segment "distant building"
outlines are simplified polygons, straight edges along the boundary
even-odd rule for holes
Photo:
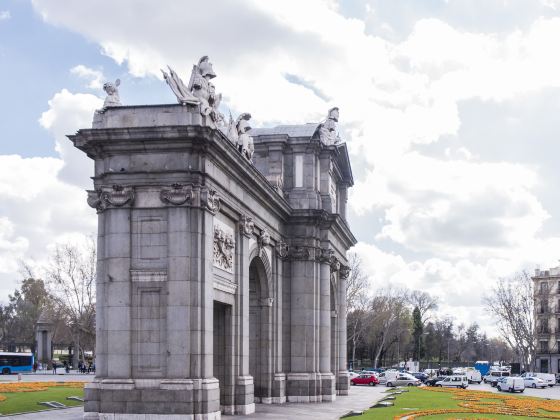
[[[532,279],[534,283],[535,307],[535,314],[537,333],[537,342],[536,371],[544,373],[560,373],[560,267],[555,267],[548,270],[535,269],[535,275]]]

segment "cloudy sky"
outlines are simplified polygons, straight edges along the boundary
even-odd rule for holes
[[[160,78],[160,69],[169,64],[186,77],[200,56],[209,55],[219,76],[214,83],[225,96],[224,105],[234,114],[249,110],[258,126],[319,121],[332,105],[341,107],[341,135],[349,144],[356,183],[350,197],[350,223],[360,243],[354,249],[362,256],[373,287],[400,285],[425,290],[442,298],[441,311],[465,322],[477,321],[488,329],[493,324],[481,308],[481,297],[497,278],[525,268],[557,266],[560,255],[559,140],[560,114],[560,0],[277,0],[201,1],[99,0],[0,0],[0,301],[5,300],[20,279],[18,260],[43,261],[53,244],[96,231],[96,216],[86,204],[84,189],[91,186],[92,164],[72,148],[65,136],[91,124],[93,110],[102,105],[102,82],[121,78],[121,100],[126,104],[174,103],[174,98]]]

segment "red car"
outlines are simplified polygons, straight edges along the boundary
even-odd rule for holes
[[[350,380],[352,385],[356,385],[360,384],[374,386],[378,384],[379,382],[376,376],[372,374],[362,374]]]

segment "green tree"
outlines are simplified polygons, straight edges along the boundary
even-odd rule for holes
[[[422,342],[423,328],[424,330],[422,319],[422,315],[420,309],[415,305],[412,315],[412,334],[414,339],[413,360],[420,360],[421,355],[422,351]]]
[[[4,313],[11,314],[10,327],[8,335],[13,343],[29,345],[34,353],[35,349],[35,332],[36,324],[42,312],[49,304],[50,296],[42,279],[29,278],[22,281],[20,289],[15,291],[14,294],[9,296],[9,309]]]

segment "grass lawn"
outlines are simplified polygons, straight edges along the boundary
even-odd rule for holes
[[[375,408],[369,410],[362,415],[354,418],[361,420],[390,420],[396,418],[404,418],[409,412],[413,419],[430,420],[482,419],[486,420],[495,419],[507,419],[511,420],[560,418],[560,402],[503,393],[497,394],[481,391],[460,390],[440,388],[436,390],[432,388],[409,388],[409,392],[397,395],[393,407]],[[442,409],[471,410],[471,413],[454,412],[439,414],[432,414],[428,412]],[[421,411],[428,411],[426,415],[422,415]]]
[[[66,400],[67,396],[78,396],[83,398],[83,387],[76,388],[74,387],[51,387],[45,390],[28,392],[14,392],[0,393],[0,396],[6,397],[6,400],[0,401],[0,414],[9,414],[34,411],[39,411],[48,409],[47,407],[37,404],[38,402],[49,401],[57,401],[68,406],[73,406],[82,405],[80,401]]]

